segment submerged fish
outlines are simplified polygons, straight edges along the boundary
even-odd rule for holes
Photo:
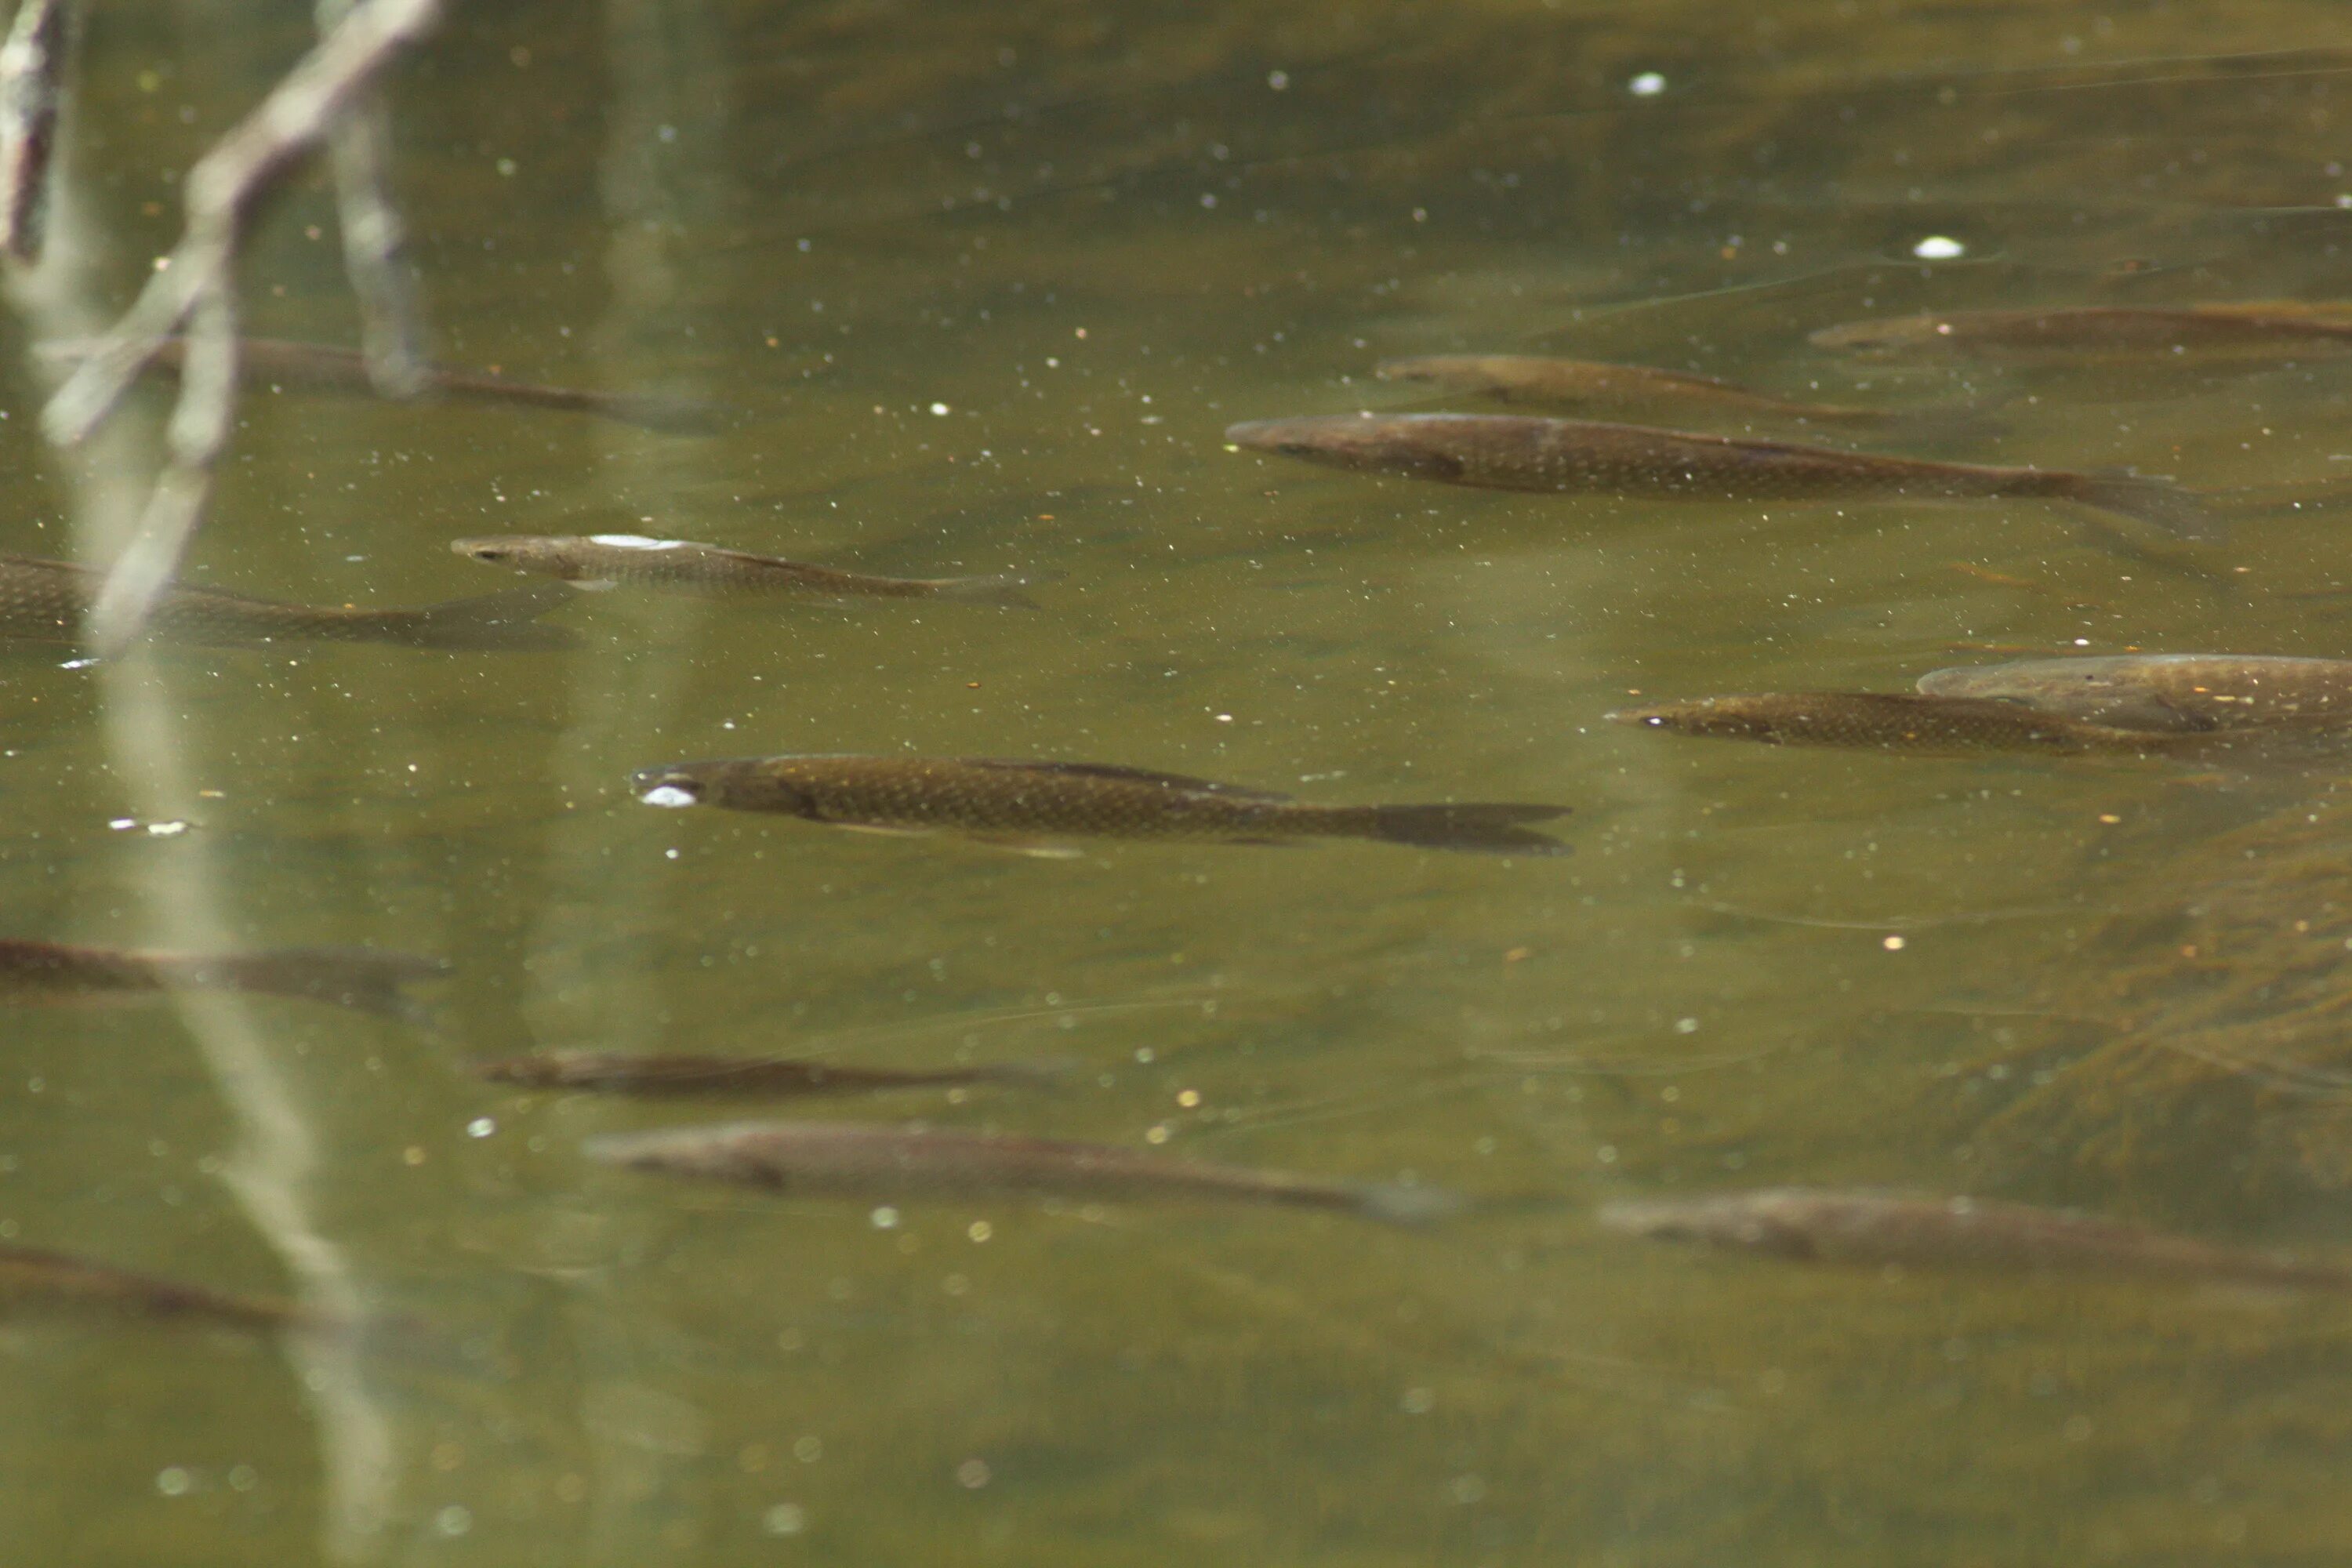
[[[577,596],[567,585],[551,583],[521,585],[500,592],[415,608],[373,609],[291,604],[199,586],[174,584],[165,590],[148,622],[149,635],[162,640],[212,647],[255,647],[289,640],[378,643],[428,649],[545,651],[576,647],[576,635],[562,628],[534,625],[532,620]],[[106,574],[79,564],[0,553],[0,638],[78,644],[87,609],[96,600]]]
[[[593,1137],[583,1152],[598,1163],[761,1187],[798,1195],[868,1199],[908,1197],[971,1198],[1014,1194],[1090,1201],[1240,1200],[1336,1210],[1400,1223],[1428,1222],[1451,1216],[1467,1206],[1455,1194],[1420,1186],[1344,1184],[1291,1173],[1159,1156],[1107,1145],[877,1124],[778,1121],[697,1126]]]
[[[2352,1270],[2214,1245],[2092,1215],[1989,1200],[1921,1197],[1891,1193],[1788,1187],[1675,1199],[1629,1200],[1604,1205],[1596,1217],[1608,1228],[1654,1239],[1696,1242],[1807,1261],[1911,1268],[2114,1273],[2178,1280],[2331,1289],[2352,1288]]]
[[[1317,837],[1364,838],[1434,848],[1524,855],[1565,855],[1570,847],[1519,825],[1562,816],[1567,806],[1511,804],[1318,805],[1299,803],[1284,795],[1181,775],[1104,764],[1025,760],[817,754],[677,763],[644,769],[632,775],[632,785],[646,804],[668,806],[702,805],[782,813],[847,829],[908,834],[950,831],[1052,854],[1051,841],[1072,836],[1265,843]]]
[[[1699,736],[1742,739],[1767,743],[1882,749],[1927,755],[2003,752],[2148,754],[2170,750],[2184,739],[2077,721],[1997,700],[1906,693],[1831,692],[1735,695],[1622,709],[1605,715],[1612,721]]]
[[[534,384],[480,371],[426,366],[426,395],[461,401],[538,407],[589,414],[663,434],[709,435],[724,425],[719,410],[708,404],[662,395],[600,391]],[[255,379],[299,388],[373,395],[375,390],[362,352],[335,345],[268,339],[240,339],[237,349],[242,371]],[[34,353],[53,363],[71,366],[89,357],[100,346],[97,340],[61,340],[36,344]],[[155,373],[177,375],[184,360],[184,339],[167,339],[149,366]]]
[[[1918,690],[1931,695],[2003,701],[2075,721],[2139,731],[2182,734],[2249,730],[2333,729],[2352,725],[2352,661],[2303,657],[2174,654],[2056,658],[1935,670],[1918,679]]]
[[[0,1005],[33,1005],[134,1001],[177,990],[228,990],[314,1000],[414,1022],[423,1021],[422,1007],[401,989],[403,985],[446,977],[452,967],[443,960],[367,948],[322,947],[208,955],[75,946],[25,940],[0,939]]]
[[[30,1311],[67,1312],[78,1317],[102,1314],[147,1319],[196,1321],[248,1330],[310,1329],[330,1326],[295,1304],[234,1296],[45,1249],[0,1242],[0,1311],[11,1315]]]
[[[470,1064],[470,1071],[488,1081],[536,1089],[582,1089],[645,1097],[778,1097],[996,1083],[1034,1083],[1048,1080],[1054,1068],[1016,1064],[915,1070],[844,1067],[803,1058],[632,1055],[593,1052],[557,1052]]]
[[[2210,533],[2215,522],[2195,494],[2168,481],[2132,475],[1941,462],[1626,425],[1502,415],[1426,414],[1317,416],[1244,422],[1224,432],[1231,444],[1344,468],[1511,490],[1618,494],[1668,500],[1845,502],[2029,497],[2061,500],[2142,521],[2187,538]]]
[[[1874,354],[1941,348],[1990,355],[2084,358],[2248,353],[2285,354],[2315,346],[2352,345],[2352,306],[2273,300],[2169,308],[2100,306],[1956,311],[1851,322],[1815,331],[1809,340],[1822,347]]]
[[[623,534],[586,536],[508,536],[462,539],[451,542],[453,552],[478,562],[562,579],[576,588],[601,589],[625,584],[724,595],[791,595],[936,599],[1034,609],[1037,605],[1020,590],[1040,578],[1013,574],[929,579],[908,579],[866,574],[700,543]]]
[[[1936,423],[1934,413],[1909,413],[1788,400],[1715,378],[1644,366],[1521,355],[1430,355],[1383,361],[1374,371],[1383,380],[1430,383],[1448,390],[1481,395],[1506,402],[1537,404],[1579,413],[1623,414],[1641,409],[1679,416],[1753,417],[1869,429],[1916,427]]]

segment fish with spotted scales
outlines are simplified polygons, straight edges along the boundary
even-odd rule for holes
[[[814,754],[685,762],[644,768],[632,775],[632,787],[647,805],[674,807],[701,805],[782,814],[850,830],[906,835],[950,832],[1055,858],[1079,853],[1062,840],[1078,837],[1268,844],[1315,838],[1358,838],[1433,848],[1528,856],[1566,855],[1570,847],[1523,825],[1562,816],[1564,805],[1490,803],[1349,805],[1309,805],[1277,793],[1188,776],[1107,764],[1040,760]]]
[[[2182,538],[2210,538],[2221,525],[2195,493],[2166,480],[2134,474],[1953,463],[1612,423],[1507,415],[1412,414],[1308,416],[1242,422],[1227,428],[1226,440],[1240,448],[1278,454],[1328,467],[1487,489],[1552,493],[1607,494],[1679,502],[1760,501],[1821,503],[2032,498],[2061,500],[2135,521]]]

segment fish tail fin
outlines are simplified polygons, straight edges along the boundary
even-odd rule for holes
[[[321,1001],[424,1027],[432,1022],[426,1009],[402,988],[407,984],[444,977],[451,967],[446,961],[397,952],[362,947],[312,947],[188,961],[188,979],[250,992]]]
[[[936,580],[932,585],[933,596],[942,600],[1033,610],[1042,608],[1023,589],[1060,579],[1064,573],[1034,571],[1025,573],[972,576]]]
[[[415,647],[446,650],[555,651],[578,647],[578,635],[567,629],[533,624],[537,617],[576,599],[578,593],[561,581],[527,584],[493,593],[433,605],[411,611],[391,613],[401,640]]]
[[[1570,846],[1522,826],[1530,822],[1548,821],[1566,815],[1570,808],[1548,804],[1466,804],[1390,805],[1370,807],[1370,823],[1367,837],[1388,842],[1471,852],[1552,856],[1570,853]]]
[[[1365,1216],[1385,1223],[1408,1227],[1426,1226],[1454,1219],[1470,1212],[1473,1205],[1468,1197],[1445,1188],[1402,1183],[1375,1184],[1362,1189],[1359,1196],[1359,1208]]]
[[[2083,505],[2128,517],[2182,539],[2216,540],[2223,533],[2223,521],[2208,507],[2200,494],[2169,481],[2124,471],[2105,472],[2072,477],[2054,492]]]

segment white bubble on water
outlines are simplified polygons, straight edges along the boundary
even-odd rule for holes
[[[1923,237],[1913,246],[1912,254],[1918,258],[1927,260],[1955,259],[1966,254],[1967,247],[1963,242],[1949,237],[1937,235]]]

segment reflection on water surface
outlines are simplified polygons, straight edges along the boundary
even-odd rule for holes
[[[687,539],[884,579],[1025,576],[1035,610],[921,599],[586,593],[547,612],[570,651],[159,645],[95,667],[29,644],[6,655],[9,937],[199,954],[352,946],[449,959],[424,1025],[261,988],[14,1008],[0,1126],[0,1241],[362,1323],[324,1337],[20,1307],[2,1331],[16,1391],[0,1420],[0,1532],[26,1561],[118,1563],[852,1562],[1768,1564],[2325,1563],[2352,1551],[2342,1300],[2126,1272],[1850,1266],[1661,1247],[1594,1223],[1597,1205],[1767,1187],[1883,1188],[2080,1209],[2250,1254],[2348,1255],[2340,757],[1934,756],[1689,742],[1603,721],[1612,710],[1730,693],[1904,689],[1949,665],[2080,652],[2344,654],[2341,427],[2352,363],[2321,341],[2260,353],[1861,353],[1821,330],[1926,313],[2341,298],[2347,24],[2315,0],[2185,7],[1976,4],[1211,7],[609,1],[461,8],[396,79],[397,184],[442,362],[519,381],[724,411],[713,434],[666,434],[559,407],[332,397],[256,363],[188,583],[313,606],[425,606],[507,586],[449,543],[508,534]],[[1678,410],[1714,433],[1964,462],[2168,475],[2231,513],[2225,539],[2194,544],[2042,500],[1713,501],[1474,490],[1226,449],[1242,420],[1507,407],[1375,367],[1428,354],[1531,354],[1707,376],[1789,406],[1952,415],[1931,426]],[[638,803],[634,769],[782,752],[1096,761],[1284,792],[1309,804],[1558,802],[1568,858],[1085,837],[1076,858]],[[311,17],[188,1],[87,16],[50,264],[22,285],[19,340],[100,331],[177,239],[183,174],[305,47]],[[667,1181],[583,1158],[588,1142],[772,1113],[1027,1137],[1495,1200],[1433,1228],[1283,1206],[1026,1197],[978,1184],[844,1200]],[[142,490],[173,387],[149,385],[85,454],[40,446],[47,368],[23,352],[0,446],[18,481],[8,552],[59,559]],[[485,1081],[482,1061],[557,1052],[784,1058],[933,1081],[763,1109]],[[244,262],[245,331],[275,340],[358,341],[323,169],[270,205]]]

